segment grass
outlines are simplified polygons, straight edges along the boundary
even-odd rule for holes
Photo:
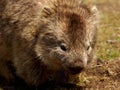
[[[115,59],[119,57],[120,57],[120,10],[119,5],[120,7],[120,1],[118,0],[84,0],[88,3],[92,3],[93,5],[93,3],[97,5],[98,9],[100,12],[100,26],[98,32],[98,37],[97,50],[98,54],[97,52],[98,58],[100,58],[102,60],[108,60]]]

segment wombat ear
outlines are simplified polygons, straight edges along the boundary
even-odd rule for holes
[[[91,13],[94,14],[98,13],[98,9],[97,9],[96,5],[94,5],[90,7]]]
[[[92,5],[90,9],[92,14],[92,16],[94,19],[94,24],[96,24],[97,29],[99,27],[99,23],[100,15],[99,11],[96,6],[97,5]]]
[[[83,3],[83,0],[80,0],[80,3]]]

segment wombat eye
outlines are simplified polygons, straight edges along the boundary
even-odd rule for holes
[[[90,45],[89,47],[88,45],[86,49],[89,50],[90,49]]]
[[[68,49],[67,45],[64,43],[63,42],[60,46],[61,50],[63,51],[67,51]]]
[[[89,50],[91,47],[91,42],[88,42],[86,45],[86,50]]]

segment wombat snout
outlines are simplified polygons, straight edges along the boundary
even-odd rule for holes
[[[78,74],[79,73],[85,68],[84,63],[81,59],[78,59],[76,60],[71,64],[68,66],[68,68],[72,74]]]

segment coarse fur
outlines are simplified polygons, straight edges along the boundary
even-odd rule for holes
[[[95,54],[94,54],[96,38],[97,23],[97,15],[98,13],[96,8],[92,6],[88,6],[83,4],[80,0],[0,0],[0,76],[4,78],[9,82],[14,81],[15,77],[18,77],[26,82],[30,86],[37,87],[45,82],[50,80],[54,80],[57,82],[67,82],[70,74],[74,74],[79,73],[80,69],[86,67],[88,63],[92,60]]]

